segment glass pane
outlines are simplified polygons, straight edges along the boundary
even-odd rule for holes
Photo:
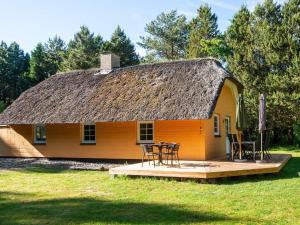
[[[95,136],[91,135],[93,136],[90,136],[90,140],[95,141]]]
[[[145,129],[146,128],[146,124],[140,124],[140,129]]]
[[[90,125],[89,129],[92,131],[95,131],[95,125]]]
[[[91,130],[90,133],[91,136],[95,136],[95,131],[93,130]]]
[[[153,130],[151,129],[147,129],[147,134],[148,134],[151,133],[149,134],[153,133]]]
[[[152,123],[148,123],[147,126],[147,128],[151,128],[152,130],[153,124]]]
[[[90,136],[84,136],[84,139],[85,141],[89,141],[90,140]]]
[[[146,140],[146,135],[140,135],[140,140]]]
[[[45,126],[37,125],[35,128],[35,140],[38,141],[45,141],[46,139],[46,130]]]
[[[146,134],[147,133],[145,129],[141,130],[140,129],[140,134]]]
[[[153,140],[153,136],[151,135],[147,135],[147,140]]]

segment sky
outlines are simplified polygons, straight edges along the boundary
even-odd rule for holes
[[[139,37],[145,34],[144,28],[146,24],[155,19],[159,13],[176,9],[180,14],[184,14],[189,20],[196,15],[197,9],[202,4],[209,4],[212,8],[213,12],[217,14],[219,28],[222,32],[227,28],[233,16],[244,3],[252,11],[256,4],[262,2],[262,0],[25,0],[0,0],[0,39],[8,43],[15,41],[27,52],[31,52],[38,42],[44,43],[51,37],[58,35],[67,43],[79,29],[80,25],[86,25],[93,32],[102,36],[105,40],[109,39],[112,33],[119,24],[135,45],[139,41]],[[143,49],[136,45],[137,52],[141,55],[145,54]],[[285,0],[278,0],[277,2],[281,3]]]

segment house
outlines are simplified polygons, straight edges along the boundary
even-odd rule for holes
[[[124,159],[141,159],[141,153],[140,144],[163,141],[180,143],[180,158],[187,160],[205,160],[225,157],[229,150],[228,143],[226,145],[226,133],[235,133],[235,115],[237,94],[242,91],[242,85],[228,72],[224,69],[219,61],[211,58],[159,63],[119,68],[119,57],[112,54],[102,54],[101,59],[101,68],[88,70],[75,71],[54,75],[26,91],[5,110],[0,116],[0,156],[33,157],[81,158]]]

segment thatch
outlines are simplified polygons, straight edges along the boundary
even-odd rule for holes
[[[226,79],[231,79],[240,87],[242,86],[222,67],[221,63],[214,59],[199,59],[193,60],[141,65],[117,69],[106,75],[100,75],[99,69],[80,71],[76,71],[54,75],[26,91],[5,110],[0,116],[0,124],[37,124],[95,122],[106,121],[164,120],[179,120],[206,119],[210,118],[215,107],[218,96]]]

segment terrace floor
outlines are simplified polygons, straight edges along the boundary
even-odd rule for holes
[[[285,165],[292,156],[289,154],[272,154],[272,159],[265,163],[247,162],[218,161],[180,161],[180,166],[176,165],[172,167],[167,165],[153,166],[152,161],[150,167],[148,162],[144,162],[143,168],[141,163],[134,164],[112,168],[109,171],[110,175],[115,176],[121,175],[132,176],[139,176],[162,177],[184,178],[209,179],[225,177],[230,177],[250,175],[260,174],[275,173],[279,172]]]

